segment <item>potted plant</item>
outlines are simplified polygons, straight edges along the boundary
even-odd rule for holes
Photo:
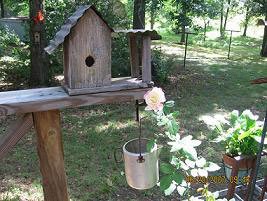
[[[248,182],[248,176],[250,175],[252,167],[255,165],[255,161],[258,150],[258,143],[256,138],[261,135],[262,131],[261,122],[257,121],[258,116],[252,114],[251,110],[245,110],[240,114],[236,109],[228,115],[227,119],[219,120],[215,126],[215,130],[219,135],[215,142],[221,142],[225,148],[225,154],[223,154],[223,160],[225,168],[225,175],[230,182],[235,184],[246,183]],[[233,177],[232,174],[234,167],[236,167],[240,170],[237,173],[238,177]]]

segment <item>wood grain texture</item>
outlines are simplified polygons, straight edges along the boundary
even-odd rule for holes
[[[69,70],[70,70],[69,55],[70,48],[69,47],[69,38],[67,35],[66,39],[63,44],[63,57],[64,73],[64,82],[66,86],[67,84],[68,88],[70,83],[70,79]]]
[[[9,128],[6,136],[2,139],[0,139],[0,160],[10,151],[25,134],[31,129],[33,125],[32,114],[30,113],[22,115],[20,118],[19,117],[15,123],[11,124]]]
[[[40,162],[40,170],[42,175],[44,196],[45,201],[69,201],[67,187],[66,177],[64,165],[63,149],[61,131],[60,118],[60,114],[59,110],[53,110],[49,111],[33,113],[34,125],[36,130],[37,136],[37,146],[38,154]]]
[[[66,53],[68,61],[65,60],[65,64],[68,64],[63,68],[68,73],[67,77],[68,82],[67,84],[71,89],[90,88],[110,85],[111,81],[111,30],[106,24],[96,13],[93,9],[88,9],[85,13],[79,20],[76,25],[72,28],[71,32],[65,42],[66,44],[63,48],[68,48]],[[88,56],[94,57],[95,62],[92,67],[87,67],[85,61]]]
[[[52,87],[50,88],[45,88],[24,90],[4,92],[0,92],[0,116],[3,116],[18,113],[27,113],[32,112],[45,111],[49,110],[83,106],[100,104],[115,103],[138,100],[139,99],[143,99],[144,94],[152,88],[147,88],[128,90],[112,92],[101,93],[95,94],[90,94],[75,96],[69,96],[62,87]]]
[[[106,86],[91,88],[72,89],[71,89],[66,86],[65,88],[69,95],[73,96],[73,95],[92,94],[100,93],[105,92],[119,91],[133,89],[143,88],[147,88],[150,86],[146,83],[142,82],[142,80],[138,80],[137,78],[121,78],[123,79],[118,79],[114,80],[110,86]],[[152,85],[154,84],[152,83],[148,83]]]
[[[150,83],[152,79],[151,70],[151,37],[149,36],[143,36],[143,40],[142,55],[142,78],[143,82],[148,83]]]
[[[131,77],[134,78],[138,77],[140,74],[139,57],[138,50],[137,39],[137,35],[135,34],[129,34],[129,39],[130,55],[131,72]]]

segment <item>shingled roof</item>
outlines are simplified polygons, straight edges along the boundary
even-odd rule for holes
[[[51,40],[49,46],[46,47],[45,50],[48,54],[51,54],[57,47],[63,43],[65,39],[70,33],[72,28],[76,25],[78,21],[85,13],[88,9],[93,9],[96,14],[102,19],[105,24],[109,27],[112,32],[114,31],[103,18],[99,12],[98,12],[94,6],[90,5],[86,5],[82,6],[79,6],[77,10],[67,19],[64,25],[62,25],[61,29],[57,32],[53,40]]]

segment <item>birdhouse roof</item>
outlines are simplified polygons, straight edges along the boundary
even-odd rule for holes
[[[77,10],[67,19],[64,25],[62,25],[61,29],[57,32],[53,40],[51,40],[49,46],[46,47],[45,50],[48,54],[51,54],[57,47],[63,43],[66,37],[70,34],[71,30],[77,23],[80,18],[84,15],[87,10],[92,9],[103,21],[111,31],[112,32],[114,31],[103,18],[99,12],[98,12],[94,6],[90,5],[87,5],[83,6],[79,6]]]

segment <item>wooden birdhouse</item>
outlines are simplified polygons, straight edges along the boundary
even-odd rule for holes
[[[69,95],[74,95],[105,92],[116,91],[131,89],[137,89],[150,87],[153,83],[151,77],[151,40],[160,38],[156,31],[148,30],[131,30],[119,31],[116,33],[125,33],[129,35],[130,46],[131,70],[131,76],[122,78],[111,78],[111,35],[114,30],[108,26],[106,22],[99,13],[93,6],[81,6],[66,22],[57,33],[55,37],[45,49],[50,54],[61,44],[63,44],[64,58],[64,78],[65,82],[64,87]],[[142,43],[142,47],[141,56],[137,42],[137,38],[141,39]]]
[[[65,87],[70,94],[75,93],[82,89],[89,89],[111,85],[111,34],[113,31],[93,6],[81,6],[66,22],[57,33],[53,41],[51,41],[49,46],[45,48],[46,52],[51,53],[61,44],[63,43],[64,59],[64,69]]]

